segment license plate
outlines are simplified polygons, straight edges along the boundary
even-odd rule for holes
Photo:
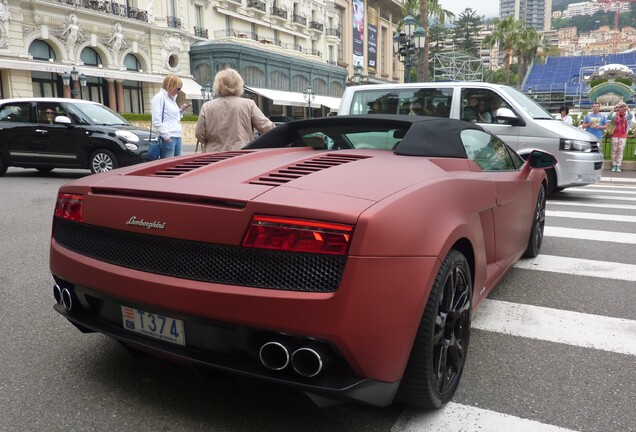
[[[121,306],[122,310],[123,327],[128,330],[158,339],[169,342],[185,346],[185,337],[183,321],[176,319],[128,307]]]

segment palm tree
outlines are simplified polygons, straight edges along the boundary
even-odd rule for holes
[[[533,28],[527,28],[518,41],[515,54],[518,56],[519,62],[519,85],[521,85],[530,65],[535,58],[544,56],[549,49],[547,40]]]
[[[484,39],[483,44],[492,48],[498,44],[499,50],[504,52],[504,62],[506,70],[506,83],[510,84],[510,63],[525,29],[524,25],[521,21],[515,20],[513,16],[509,16],[503,19],[497,18],[493,19],[493,32]]]

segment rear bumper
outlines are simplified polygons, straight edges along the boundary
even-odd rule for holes
[[[122,301],[103,297],[89,290],[58,281],[71,290],[74,301],[72,311],[67,310],[62,304],[55,304],[54,309],[83,332],[98,332],[118,340],[135,349],[197,368],[210,368],[227,373],[237,374],[293,387],[307,394],[316,404],[325,406],[341,402],[355,402],[378,406],[386,406],[392,403],[401,382],[384,382],[356,377],[338,352],[328,342],[225,323],[179,314],[177,318],[183,320],[188,343],[186,347],[157,340],[126,330],[121,324],[120,306]],[[284,344],[292,350],[309,346],[321,352],[325,367],[318,376],[309,378],[301,375],[290,366],[281,371],[270,370],[263,365],[259,357],[259,350],[266,342],[276,341]]]

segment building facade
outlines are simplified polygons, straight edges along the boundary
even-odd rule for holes
[[[392,37],[402,16],[402,5],[400,0],[273,0],[265,2],[260,0],[0,0],[0,97],[70,96],[99,101],[119,112],[148,112],[150,101],[167,74],[174,73],[184,79],[184,99],[202,99],[201,86],[213,82],[216,71],[227,66],[235,67],[243,76],[248,88],[294,93],[296,100],[309,86],[318,97],[331,98],[314,103],[331,109],[351,80],[355,67],[360,64],[365,81],[395,82],[403,79],[403,66],[392,53]],[[272,99],[255,91],[252,95],[269,110]],[[75,77],[65,86],[65,75]]]
[[[503,18],[510,16],[525,23],[526,27],[534,28],[538,31],[549,31],[551,26],[552,6],[552,0],[500,0],[500,17]]]

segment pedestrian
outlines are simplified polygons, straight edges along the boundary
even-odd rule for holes
[[[611,137],[611,148],[612,166],[611,171],[616,172],[622,172],[621,166],[625,144],[626,142],[629,123],[633,118],[628,106],[625,102],[619,102],[614,108],[609,118],[610,122],[610,126],[607,127]]]
[[[159,145],[160,151],[160,155],[148,155],[152,158],[166,158],[174,156],[180,156],[182,151],[182,138],[181,119],[189,104],[177,105],[176,98],[183,84],[181,79],[172,73],[164,78],[162,86],[158,93],[151,100],[152,122],[158,136]]]
[[[583,120],[582,127],[588,132],[594,135],[601,141],[608,122],[607,118],[604,114],[600,113],[600,102],[592,102],[592,111],[585,116]]]
[[[573,125],[573,120],[571,116],[569,114],[569,109],[567,105],[562,105],[560,108],[560,112],[561,120],[565,123],[570,124],[568,125]]]
[[[263,134],[276,126],[265,116],[253,100],[241,97],[244,92],[244,81],[238,72],[233,69],[226,69],[217,73],[214,81],[213,88],[217,97],[203,104],[198,119],[195,130],[196,139],[201,143],[203,152],[213,152],[238,150],[254,139],[254,129]]]

